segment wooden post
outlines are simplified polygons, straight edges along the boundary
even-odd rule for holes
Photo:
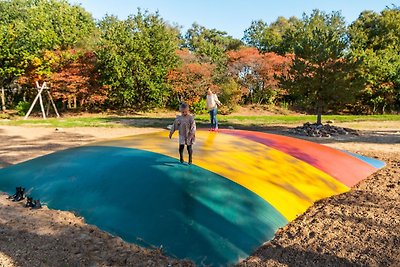
[[[5,91],[3,86],[1,89],[1,95],[2,111],[4,112],[6,111],[5,100]]]
[[[29,116],[33,109],[38,99],[39,99],[41,109],[43,116],[44,119],[46,119],[46,115],[48,116],[49,115],[50,103],[52,104],[58,119],[60,116],[57,109],[52,97],[48,89],[46,82],[43,83],[41,87],[40,86],[38,82],[36,82],[38,93],[35,98],[30,108],[24,118],[25,121]],[[47,114],[45,111],[43,100],[44,96],[42,98],[42,93],[45,88],[49,98],[49,102],[47,108]]]
[[[44,110],[43,99],[41,93],[39,93],[39,99],[41,110],[43,115],[43,119],[46,119],[45,108]],[[45,83],[42,85],[45,86]]]
[[[34,106],[39,98],[42,92],[45,87],[45,85],[47,84],[43,83],[42,87],[41,87],[32,104],[24,118],[25,121],[29,116],[32,111]]]
[[[50,101],[51,102],[55,112],[57,116],[58,119],[60,116],[58,112],[57,108],[54,102],[50,92],[49,91],[48,89],[47,91]]]
[[[43,118],[46,119],[45,108],[44,110],[43,99],[41,93],[39,93],[39,100],[42,112]],[[39,91],[40,90],[40,86],[38,81],[36,81],[37,90]],[[46,83],[45,81],[42,85],[43,86],[46,88],[47,88]]]

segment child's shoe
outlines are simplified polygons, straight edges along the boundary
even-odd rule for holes
[[[19,195],[20,189],[23,187],[16,187],[16,193],[12,195],[9,196],[8,199],[14,199]]]
[[[27,197],[27,201],[25,205],[25,207],[30,207],[30,208],[34,207],[33,198],[31,197]]]
[[[14,196],[12,201],[17,202],[18,202],[24,199],[25,198],[24,193],[25,195],[25,188],[19,187],[18,189],[17,187],[17,191],[15,195],[16,196]]]
[[[38,209],[42,208],[42,206],[40,200],[38,199],[39,200],[34,200],[33,205],[34,203],[33,209]]]

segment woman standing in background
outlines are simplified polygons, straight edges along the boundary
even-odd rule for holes
[[[217,95],[212,92],[211,89],[208,89],[207,94],[206,103],[206,107],[209,112],[210,116],[211,128],[210,130],[213,131],[217,131],[218,129],[217,112],[217,107],[221,105],[221,103],[218,98]]]

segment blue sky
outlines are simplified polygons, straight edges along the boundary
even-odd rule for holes
[[[392,4],[400,5],[400,0],[302,0],[288,0],[284,1],[276,0],[271,1],[269,0],[71,0],[70,3],[79,3],[97,19],[101,19],[106,14],[110,14],[117,15],[120,19],[124,19],[130,14],[135,14],[138,8],[152,12],[159,11],[161,17],[172,24],[173,23],[183,26],[183,31],[185,31],[195,22],[208,28],[213,28],[225,31],[230,35],[236,38],[242,39],[244,30],[250,26],[252,21],[261,19],[269,23],[275,20],[278,16],[282,16],[286,17],[295,16],[300,18],[304,12],[308,14],[315,8],[328,12],[333,11],[341,11],[347,22],[350,23],[356,19],[362,10],[373,10],[379,12],[387,6],[392,6]]]

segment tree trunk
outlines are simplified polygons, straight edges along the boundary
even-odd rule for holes
[[[5,100],[5,91],[3,86],[1,89],[1,97],[2,111],[4,112],[6,111]]]
[[[317,109],[317,122],[315,122],[319,125],[323,124],[322,123],[322,105],[320,104],[318,104]]]

